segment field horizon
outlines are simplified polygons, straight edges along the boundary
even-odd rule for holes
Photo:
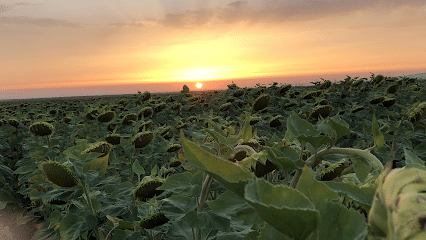
[[[195,93],[198,92],[205,92],[224,91],[227,89],[227,85],[234,83],[239,87],[255,87],[256,84],[266,85],[270,85],[274,82],[278,82],[278,84],[291,84],[295,86],[311,86],[313,82],[323,79],[331,80],[333,82],[337,82],[344,79],[344,74],[335,74],[322,77],[319,75],[313,75],[289,77],[283,80],[279,81],[280,79],[270,77],[268,78],[234,79],[215,81],[198,81],[203,83],[203,89],[198,89],[194,86],[197,81],[191,82],[163,83],[131,84],[111,86],[70,87],[69,89],[73,89],[77,94],[73,95],[64,95],[60,96],[56,95],[49,95],[42,97],[31,97],[23,95],[21,98],[9,96],[9,97],[5,94],[0,94],[0,102],[33,101],[59,99],[87,99],[94,98],[117,97],[125,97],[135,95],[139,91],[143,92],[148,91],[153,94],[163,95],[166,94],[175,94],[179,93],[184,85],[189,86],[191,92]],[[387,74],[383,72],[371,72],[368,74],[374,73],[376,76],[380,74],[386,77],[405,77],[421,79],[426,79],[426,72],[418,73],[407,75],[399,75],[394,72],[387,72]],[[20,90],[32,95],[45,95],[41,93],[52,92],[57,93],[66,91],[67,88],[52,88],[48,89],[32,89]],[[364,78],[362,77],[369,79],[365,73],[349,73],[345,76]],[[163,87],[164,91],[154,91],[155,87],[160,85],[164,85]],[[210,85],[219,85],[223,87],[211,89],[205,89]],[[84,91],[88,92],[95,89],[103,93],[89,93],[85,94]],[[78,90],[74,89],[85,89],[82,94],[78,94]],[[124,89],[134,88],[134,92],[124,90]],[[251,84],[253,86],[246,86]],[[117,92],[111,92],[115,90]]]

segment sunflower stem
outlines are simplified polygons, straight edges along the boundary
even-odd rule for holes
[[[131,153],[130,160],[131,158],[130,171],[130,180],[132,180],[134,176],[133,168],[132,167],[134,162],[134,158],[133,160],[135,154],[135,150],[136,152],[135,148],[133,148]]]
[[[97,219],[97,215],[95,210],[92,204],[91,197],[90,199],[89,192],[87,184],[83,183],[82,182],[82,187],[84,191],[86,201],[93,216],[95,216]],[[97,239],[102,239],[97,225],[94,230],[94,232],[96,236]]]
[[[48,136],[46,136],[48,144],[48,147],[49,151],[50,151],[52,147],[51,148],[50,137]]]
[[[207,199],[211,183],[213,182],[213,178],[209,175],[207,175],[204,181],[203,188],[202,186],[202,191],[200,197],[200,199],[198,203],[198,212],[199,212],[203,211],[205,203]],[[200,229],[196,229],[195,238],[195,240],[201,240],[201,231]]]

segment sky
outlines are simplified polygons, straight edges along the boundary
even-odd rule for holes
[[[185,83],[192,91],[198,82],[204,85],[198,90],[225,89],[232,81],[241,87],[253,87],[257,83],[268,85],[273,82],[299,84],[326,79],[340,81],[348,75],[352,77],[369,77],[371,73],[389,76],[400,76],[426,72],[426,1],[422,0],[254,0],[241,1],[213,0],[158,0],[152,1],[130,0],[75,0],[71,1],[41,0],[22,1],[12,0],[0,0],[0,99],[33,98],[61,96],[99,95],[133,93],[138,91],[165,92],[180,91]]]

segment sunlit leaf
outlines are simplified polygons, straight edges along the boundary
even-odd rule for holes
[[[374,142],[376,146],[380,148],[384,147],[384,144],[385,142],[383,134],[380,132],[380,128],[376,118],[374,114],[373,116],[372,125],[372,131],[374,138]]]

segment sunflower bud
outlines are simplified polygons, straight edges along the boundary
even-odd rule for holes
[[[35,136],[51,136],[53,133],[54,129],[53,125],[50,124],[46,122],[35,122],[37,123],[33,123],[29,128],[31,134]]]
[[[140,226],[141,227],[145,229],[151,229],[157,226],[160,226],[168,222],[170,220],[161,212],[158,212],[151,214],[144,218],[140,220],[139,224]]]
[[[131,141],[133,146],[135,146],[135,148],[142,148],[148,145],[153,139],[155,135],[153,132],[147,131],[146,132],[142,132],[138,133],[133,137]]]
[[[271,100],[271,96],[268,94],[263,94],[259,96],[255,101],[252,108],[253,112],[259,111],[267,107],[269,104]]]
[[[157,178],[152,178],[148,176],[144,178],[134,190],[133,193],[133,197],[141,200],[142,201],[146,201],[146,200],[162,193],[165,190],[157,190],[155,189],[159,187],[164,183],[164,179],[156,177]]]
[[[50,160],[46,162],[45,162],[41,165],[43,172],[46,176],[48,180],[57,185],[63,187],[73,187],[77,185],[77,180],[74,173],[67,167],[62,163],[56,162]]]

